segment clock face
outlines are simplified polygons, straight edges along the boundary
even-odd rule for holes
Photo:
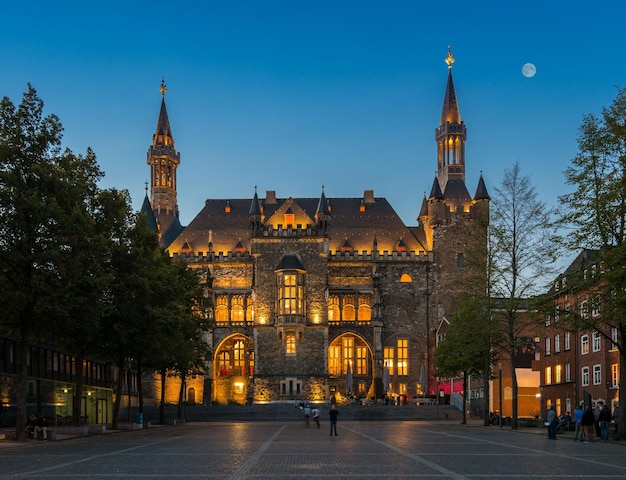
[[[527,63],[523,65],[522,70],[523,75],[528,78],[533,77],[536,73],[536,68],[534,64],[530,63]]]

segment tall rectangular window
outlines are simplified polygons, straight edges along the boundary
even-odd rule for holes
[[[368,352],[367,347],[363,346],[357,346],[356,349],[357,358],[356,363],[356,375],[367,375],[367,362]]]
[[[286,354],[289,355],[295,355],[296,353],[296,335],[295,331],[289,331],[285,333],[285,340]]]
[[[560,364],[555,366],[555,383],[561,383],[562,381],[562,364],[561,366]]]
[[[408,339],[397,339],[397,357],[398,361],[397,363],[398,375],[408,375]]]
[[[595,385],[599,385],[602,383],[601,372],[601,364],[597,364],[593,366],[593,384]]]
[[[346,337],[348,336],[342,338],[342,374],[347,374],[348,365],[352,363],[352,360],[354,356],[354,337]],[[352,371],[352,365],[351,368]]]
[[[592,335],[592,342],[593,346],[592,347],[594,352],[600,351],[601,349],[601,336],[599,332],[595,331]]]
[[[560,347],[560,334],[555,334],[554,339],[554,351],[555,353],[559,353],[561,348]]]
[[[549,366],[545,368],[545,384],[551,384],[552,382],[552,368]]]
[[[619,364],[611,364],[611,386],[614,388],[618,388],[619,386],[620,375]]]
[[[279,279],[279,315],[304,315],[304,275],[294,272],[280,272]]]
[[[589,336],[587,335],[582,335],[581,338],[581,354],[585,355],[589,353]]]
[[[551,339],[550,337],[546,337],[545,340],[545,355],[550,355],[551,353]]]
[[[390,375],[394,375],[395,374],[394,365],[394,349],[390,347],[385,347],[384,350],[384,366],[386,366]]]
[[[618,348],[619,336],[619,330],[615,327],[611,327],[610,333],[611,337],[611,350],[615,350]]]
[[[341,372],[340,367],[341,367],[340,356],[341,348],[337,345],[335,346],[331,346],[329,350],[329,372],[331,376],[340,376]]]
[[[565,332],[564,341],[564,348],[566,351],[570,350],[571,346],[571,336],[570,332]]]
[[[571,365],[568,363],[566,363],[565,366],[565,380],[566,382],[570,382],[571,380]]]
[[[581,380],[582,386],[589,386],[589,379],[590,381],[589,374],[589,367],[586,366],[581,369]]]

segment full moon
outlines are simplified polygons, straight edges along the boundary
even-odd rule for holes
[[[536,73],[536,68],[534,64],[532,63],[525,63],[522,68],[522,72],[525,77],[529,78],[533,77]]]

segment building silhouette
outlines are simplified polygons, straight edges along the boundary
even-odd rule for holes
[[[276,190],[253,191],[250,198],[209,199],[186,227],[180,225],[177,201],[177,168],[185,166],[175,146],[165,103],[166,84],[161,84],[162,102],[155,133],[146,158],[150,168],[150,199],[147,194],[142,209],[172,257],[182,258],[197,272],[210,304],[207,314],[214,326],[206,335],[213,352],[206,362],[205,377],[187,381],[195,402],[263,403],[304,399],[320,402],[347,397],[378,398],[388,395],[400,398],[436,394],[432,357],[436,345],[435,330],[441,319],[455,310],[461,292],[467,290],[485,270],[484,259],[476,258],[477,246],[486,245],[490,198],[481,175],[473,198],[466,187],[465,124],[461,118],[452,75],[453,55],[448,51],[448,73],[440,122],[435,130],[437,171],[429,194],[416,209],[416,226],[406,226],[388,201],[366,188],[358,198],[334,197],[322,187],[318,198],[300,198],[295,191],[280,197]],[[178,386],[166,395],[173,403],[178,397]]]

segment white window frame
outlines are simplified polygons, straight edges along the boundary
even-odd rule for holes
[[[551,353],[551,339],[550,337],[546,337],[545,340],[545,348],[544,352],[546,356],[550,355]]]
[[[559,353],[560,351],[560,334],[555,334],[554,339],[554,351],[555,353]]]
[[[567,351],[571,349],[571,336],[570,332],[565,332],[564,343],[564,349]]]
[[[595,330],[592,334],[592,350],[593,352],[597,352],[601,350],[601,336],[599,332]]]
[[[611,333],[610,331],[611,337],[611,350],[615,350],[618,348],[619,336],[619,331],[617,327],[611,327]]]
[[[589,368],[590,367],[586,366],[581,368],[581,383],[582,387],[589,386],[589,379],[590,381],[589,374]]]
[[[601,385],[602,383],[602,371],[601,366],[600,364],[596,364],[594,365],[593,366],[593,384],[596,385]]]
[[[580,349],[581,355],[585,355],[589,354],[589,335],[585,334],[586,335],[582,335],[580,341],[581,341],[580,345]]]
[[[619,363],[615,363],[617,364],[611,364],[611,387],[614,388],[619,388],[619,383],[620,372],[619,367],[620,367]]]
[[[571,367],[570,363],[566,363],[565,366],[565,380],[566,382],[570,382],[571,380]]]

